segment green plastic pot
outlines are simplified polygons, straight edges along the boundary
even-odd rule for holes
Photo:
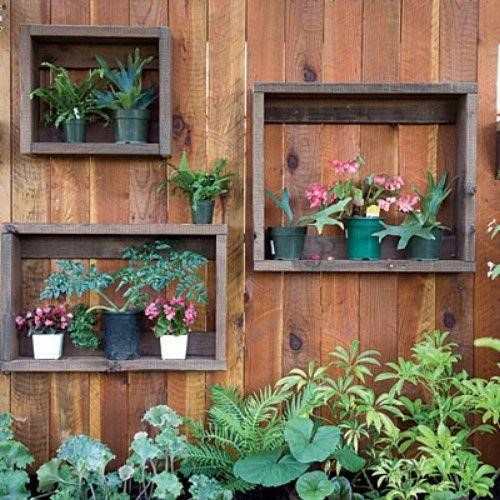
[[[372,235],[382,229],[381,218],[370,218],[354,217],[346,220],[347,255],[349,260],[376,260],[380,259],[380,243],[378,238]]]
[[[307,229],[306,227],[275,227],[270,229],[270,236],[271,252],[273,259],[280,260],[297,260],[302,257]]]
[[[199,201],[196,210],[191,205],[192,224],[212,224],[213,215],[215,200],[211,200],[203,200]]]
[[[429,240],[416,236],[412,237],[409,241],[406,248],[406,258],[410,260],[432,261],[439,260],[441,251],[443,236],[443,229],[439,228],[435,228],[431,233],[436,238],[433,240]]]
[[[147,137],[150,113],[148,110],[138,109],[114,110],[114,120],[115,142],[123,144],[127,143],[134,144],[142,144],[147,142]]]
[[[86,119],[71,119],[63,122],[63,126],[64,142],[71,143],[80,143],[85,142],[86,138]]]

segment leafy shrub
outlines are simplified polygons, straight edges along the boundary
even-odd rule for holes
[[[97,322],[97,316],[93,311],[89,312],[88,307],[84,304],[77,304],[72,310],[73,318],[68,327],[68,332],[73,343],[77,348],[94,350],[98,349],[100,341],[99,337],[94,333],[94,329]]]
[[[13,417],[8,413],[0,413],[0,498],[8,500],[23,500],[29,497],[27,486],[29,483],[29,476],[25,468],[34,461],[33,457],[29,454],[28,448],[14,439],[14,435],[12,431],[12,425]]]

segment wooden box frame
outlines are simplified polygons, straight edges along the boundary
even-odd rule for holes
[[[227,225],[155,224],[111,225],[103,224],[12,224],[3,225],[1,236],[1,285],[2,293],[0,299],[0,371],[90,371],[179,370],[226,370],[227,276]],[[103,355],[72,356],[58,360],[38,360],[19,356],[19,335],[15,328],[14,318],[22,308],[22,259],[80,259],[84,258],[113,259],[121,258],[122,249],[131,244],[138,245],[147,240],[153,240],[162,237],[170,237],[182,240],[184,247],[207,255],[215,260],[215,332],[192,333],[187,360],[163,360],[159,356],[144,356],[136,360],[115,361],[106,359]]]
[[[22,154],[73,155],[114,155],[169,156],[171,151],[172,120],[171,99],[171,34],[168,27],[153,28],[120,26],[52,25],[29,25],[21,24],[20,58],[23,62],[20,66],[20,91],[21,109],[20,132],[20,149]],[[87,69],[97,67],[97,63],[84,55],[79,58],[70,48],[74,45],[95,45],[98,53],[100,42],[104,46],[137,45],[156,44],[158,59],[152,63],[158,66],[157,106],[158,110],[158,141],[145,144],[117,144],[113,142],[96,142],[72,143],[39,141],[39,131],[43,129],[40,123],[38,99],[30,100],[29,94],[35,88],[39,87],[39,65],[42,60],[50,59],[54,64],[64,66],[70,69]],[[59,43],[57,54],[47,53],[47,44]],[[108,60],[114,60],[113,55],[109,54]],[[104,133],[111,134],[111,127]]]
[[[399,84],[290,83],[255,83],[253,89],[253,207],[254,241],[253,251],[254,271],[334,272],[475,272],[475,228],[477,83]],[[456,161],[455,213],[456,231],[454,246],[456,258],[429,262],[415,261],[393,258],[376,261],[353,261],[344,259],[283,261],[267,259],[265,244],[265,201],[264,128],[266,124],[326,124],[455,124],[457,136]]]

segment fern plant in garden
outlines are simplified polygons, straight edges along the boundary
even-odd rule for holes
[[[256,487],[235,476],[233,470],[234,465],[239,458],[258,452],[279,448],[284,442],[284,430],[283,421],[280,417],[280,406],[289,395],[285,391],[273,391],[269,388],[262,389],[259,393],[246,396],[241,395],[237,389],[215,386],[210,388],[211,406],[208,412],[208,422],[205,429],[203,422],[188,421],[188,426],[197,443],[189,444],[181,466],[181,472],[186,475],[201,474],[217,478],[229,489],[236,491],[246,491]]]

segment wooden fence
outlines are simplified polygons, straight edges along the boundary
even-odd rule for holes
[[[0,374],[0,408],[27,420],[16,424],[17,436],[30,447],[39,462],[47,460],[68,435],[84,432],[107,443],[122,462],[130,439],[141,426],[140,418],[149,406],[166,402],[182,413],[201,417],[207,405],[206,386],[216,383],[232,384],[250,391],[272,382],[294,366],[303,366],[310,360],[325,361],[330,350],[360,338],[362,348],[377,348],[386,361],[407,354],[424,329],[448,329],[461,349],[463,368],[486,377],[497,371],[493,354],[473,350],[473,336],[496,336],[500,317],[499,287],[486,278],[486,261],[500,259],[496,246],[486,234],[487,223],[496,216],[500,182],[495,180],[495,98],[497,45],[500,41],[500,6],[497,0],[9,0],[3,1],[7,8],[0,39],[0,220],[19,222],[165,223],[187,221],[185,199],[155,192],[162,173],[157,168],[159,161],[123,158],[80,158],[32,157],[20,154],[19,119],[19,36],[21,23],[170,26],[173,38],[173,162],[186,149],[193,164],[201,166],[226,156],[239,176],[227,203],[216,206],[216,221],[229,223],[227,372],[142,372],[113,374],[75,373],[26,373]],[[251,88],[255,81],[378,82],[479,82],[477,212],[477,274],[298,274],[258,273],[252,271],[252,197]],[[402,125],[398,127],[387,125],[268,125],[265,132],[267,184],[278,187],[288,175],[304,188],[320,175],[327,179],[326,160],[334,156],[346,159],[361,150],[369,164],[421,184],[426,170],[442,171],[453,166],[453,136],[446,127]],[[34,302],[41,279],[51,270],[49,261],[33,261],[25,265],[24,305]],[[489,438],[478,442],[488,460],[494,460],[499,441]],[[289,168],[290,151],[299,164]]]

